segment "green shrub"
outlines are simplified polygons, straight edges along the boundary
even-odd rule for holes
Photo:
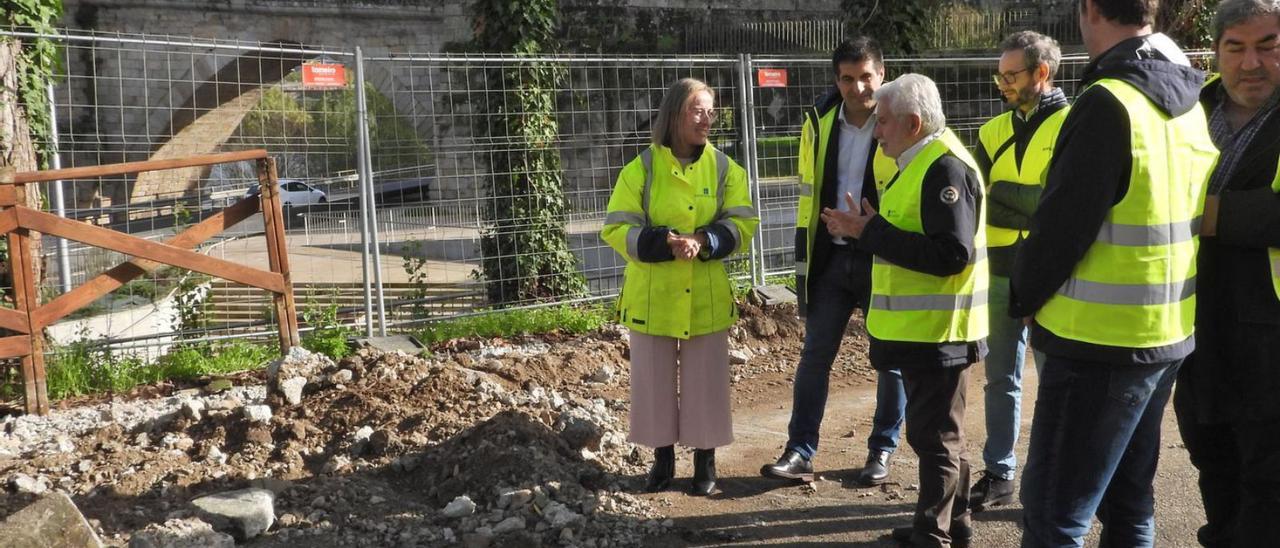
[[[576,306],[564,305],[557,307],[504,311],[435,322],[415,332],[415,336],[426,344],[464,337],[503,337],[554,332],[581,334],[598,330],[612,321],[613,317],[611,306],[598,304]]]
[[[219,375],[260,368],[277,354],[275,347],[241,340],[213,343],[197,343],[176,345],[171,351],[150,364],[138,357],[120,355],[98,341],[82,339],[65,345],[50,347],[46,356],[46,374],[49,397],[54,400],[95,393],[125,392],[139,385],[169,380],[190,380],[209,375]]]
[[[322,304],[310,299],[302,310],[303,321],[313,329],[302,336],[301,345],[309,351],[325,354],[335,361],[347,356],[350,352],[347,340],[352,333],[352,328],[341,324],[337,317],[338,305],[334,302]]]

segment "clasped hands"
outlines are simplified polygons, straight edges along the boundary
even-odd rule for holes
[[[678,234],[673,231],[668,233],[666,241],[675,257],[681,260],[691,260],[699,255],[703,247],[707,245],[706,236],[700,232],[687,236]]]
[[[823,208],[820,216],[830,234],[837,237],[845,237],[860,238],[870,220],[877,215],[877,211],[873,208],[867,199],[863,198],[860,209],[854,198],[850,193],[845,193],[844,199],[849,208],[849,212],[831,208]]]

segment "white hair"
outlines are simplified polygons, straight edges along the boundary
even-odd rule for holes
[[[883,85],[874,92],[875,101],[888,101],[892,113],[897,116],[916,115],[921,119],[921,133],[927,135],[939,131],[945,126],[946,120],[937,86],[930,78],[920,74],[910,73],[899,76],[894,80]]]

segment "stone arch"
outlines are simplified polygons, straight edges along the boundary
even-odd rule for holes
[[[180,108],[169,112],[164,121],[167,127],[158,134],[170,136],[152,152],[150,159],[158,160],[213,153],[234,133],[243,119],[258,103],[264,89],[278,82],[308,59],[309,55],[288,49],[299,45],[292,42],[277,40],[266,45],[284,48],[278,51],[252,51],[228,61],[207,81],[197,88]],[[160,198],[179,197],[191,190],[196,182],[208,174],[208,167],[142,173],[130,183],[127,191],[133,203]]]

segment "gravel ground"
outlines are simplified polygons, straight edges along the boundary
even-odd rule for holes
[[[831,545],[892,546],[885,533],[909,521],[915,498],[916,461],[908,447],[894,457],[893,482],[874,489],[845,488],[841,482],[860,467],[874,402],[874,371],[868,366],[861,320],[852,321],[834,370],[818,465],[823,479],[807,487],[758,477],[758,468],[781,453],[790,408],[791,376],[801,348],[803,327],[791,306],[763,309],[744,304],[742,321],[731,330],[736,442],[717,453],[721,492],[707,500],[680,493],[687,480],[679,479],[667,493],[638,494],[651,453],[626,441],[629,378],[625,332],[612,328],[585,336],[550,335],[509,340],[458,339],[436,346],[426,358],[364,350],[337,363],[299,351],[262,372],[233,377],[230,389],[213,382],[195,388],[151,387],[145,396],[66,404],[47,417],[3,417],[0,426],[0,520],[52,490],[68,494],[109,546],[548,546]],[[1159,546],[1194,546],[1194,532],[1203,518],[1194,478],[1170,414],[1157,484]],[[1015,505],[978,515],[974,546],[1017,546],[1020,508]],[[976,366],[969,387],[968,454],[979,471],[982,433],[981,368]],[[690,452],[679,451],[677,477],[690,476]],[[1035,404],[1029,396],[1022,407],[1025,433]],[[1026,368],[1027,393],[1035,390],[1034,368]],[[229,501],[230,511],[211,510],[210,500]]]

